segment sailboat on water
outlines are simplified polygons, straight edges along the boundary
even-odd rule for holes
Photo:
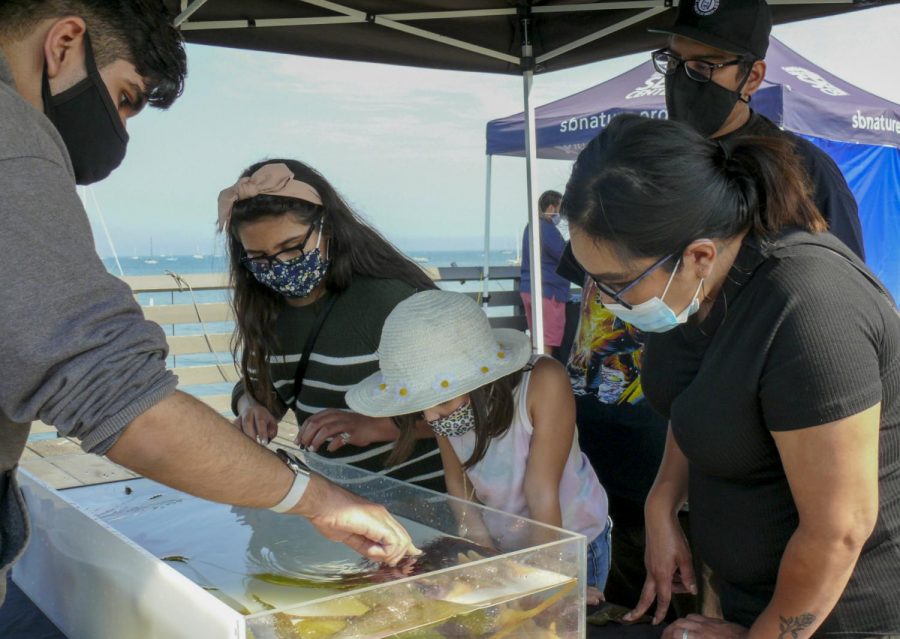
[[[150,241],[150,257],[143,262],[146,264],[158,264],[158,260],[154,258],[153,251],[153,241],[151,236]]]
[[[199,245],[195,245],[195,253],[193,256],[194,259],[200,260],[204,259],[205,256],[200,252]]]

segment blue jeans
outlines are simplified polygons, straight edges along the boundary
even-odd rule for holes
[[[612,522],[610,518],[603,532],[587,545],[587,585],[595,587],[602,592],[605,588],[611,565],[611,546]]]

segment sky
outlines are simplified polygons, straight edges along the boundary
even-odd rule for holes
[[[166,112],[149,109],[129,123],[130,142],[125,162],[108,179],[91,187],[88,210],[101,256],[113,254],[98,222],[103,216],[118,255],[149,255],[151,237],[156,254],[222,253],[214,229],[217,193],[235,182],[243,168],[263,158],[289,157],[303,161],[320,171],[360,214],[405,251],[480,249],[483,243],[486,161],[483,137],[487,121],[522,111],[522,81],[518,77],[432,70],[187,45],[189,74],[184,95]],[[773,34],[804,57],[849,82],[900,104],[900,78],[896,71],[900,55],[900,5],[774,27]],[[496,157],[492,169],[492,247],[514,249],[526,221],[525,162],[519,158]],[[536,105],[556,100],[616,76],[647,60],[644,53],[536,76],[532,96]],[[567,161],[539,160],[537,164],[537,190],[563,189],[572,165]]]

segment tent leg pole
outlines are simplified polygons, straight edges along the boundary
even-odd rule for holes
[[[490,293],[489,289],[490,271],[490,235],[491,201],[492,175],[492,156],[487,154],[486,159],[485,196],[485,217],[484,240],[483,280],[482,289],[482,304],[486,306],[489,304]]]
[[[531,91],[533,83],[533,71],[527,68],[523,73],[523,91],[526,120],[526,175],[528,199],[529,227],[529,244],[532,306],[532,344],[534,353],[541,355],[544,351],[544,325],[542,309],[542,299],[540,221],[534,182],[534,175],[536,164],[536,133],[534,104],[531,99]]]

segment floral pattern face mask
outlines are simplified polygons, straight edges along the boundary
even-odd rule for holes
[[[321,221],[319,225],[320,232],[316,247],[307,253],[298,247],[289,248],[275,256],[265,256],[242,259],[243,263],[259,283],[289,298],[306,298],[322,282],[327,272],[330,261],[323,259],[320,248],[321,240]],[[287,258],[290,253],[299,253],[298,255]],[[300,246],[305,245],[305,240]]]
[[[460,436],[474,429],[476,424],[474,411],[471,402],[469,400],[455,410],[449,415],[436,420],[427,422],[436,435],[446,437],[453,437]]]

